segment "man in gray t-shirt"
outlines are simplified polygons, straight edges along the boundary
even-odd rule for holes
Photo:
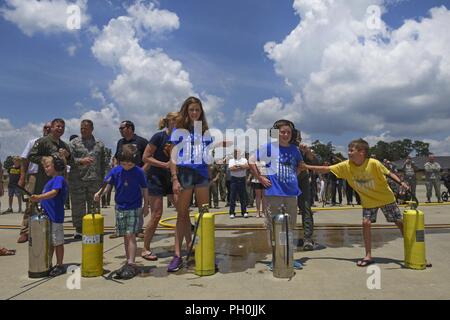
[[[427,203],[431,202],[432,191],[433,185],[435,190],[435,194],[439,202],[443,202],[441,201],[440,186],[440,176],[441,166],[435,161],[435,157],[432,153],[429,156],[429,161],[424,165],[426,181],[427,197]]]

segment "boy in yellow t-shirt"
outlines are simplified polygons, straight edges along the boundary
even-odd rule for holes
[[[405,188],[409,189],[408,185],[403,182],[376,159],[368,158],[369,144],[362,139],[351,141],[348,147],[348,152],[349,160],[330,166],[315,166],[305,165],[306,168],[321,173],[326,173],[331,172],[339,178],[346,179],[350,185],[360,196],[363,209],[363,234],[366,254],[364,258],[358,261],[357,266],[365,267],[373,263],[371,252],[371,223],[375,223],[377,215],[378,209],[382,210],[388,222],[395,223],[403,235],[403,225],[402,216],[396,202],[395,197],[386,180],[386,175],[400,184]]]

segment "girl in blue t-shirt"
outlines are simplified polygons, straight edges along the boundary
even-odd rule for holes
[[[271,245],[272,233],[272,218],[279,213],[281,206],[285,207],[290,217],[290,224],[289,228],[293,231],[296,225],[297,217],[297,198],[301,193],[298,184],[297,175],[300,170],[303,159],[296,145],[292,143],[293,137],[294,126],[290,121],[284,120],[278,120],[274,128],[279,130],[279,135],[278,144],[268,144],[257,150],[256,155],[251,156],[249,165],[252,173],[263,186],[265,188],[266,210],[266,219],[265,224],[268,231],[268,240]],[[262,174],[256,165],[256,161],[266,161],[266,172]],[[294,260],[294,268],[301,269],[302,267],[301,263]]]
[[[157,228],[163,212],[163,197],[167,196],[170,202],[176,205],[177,199],[177,195],[173,195],[172,185],[169,167],[171,144],[170,139],[173,129],[175,128],[178,112],[169,112],[166,117],[161,119],[159,125],[160,131],[153,135],[148,144],[144,152],[143,159],[144,163],[150,165],[147,176],[148,180],[149,200],[149,204],[151,212],[151,217],[149,222],[146,227],[144,235],[144,249],[141,254],[142,258],[151,261],[155,261],[159,258],[150,250],[150,244]]]
[[[182,105],[177,121],[176,128],[172,134],[171,141],[174,145],[171,154],[170,168],[173,192],[178,195],[177,212],[177,218],[175,238],[175,254],[171,262],[168,267],[168,272],[174,272],[179,270],[182,265],[181,250],[183,239],[186,239],[186,244],[189,251],[192,240],[191,233],[191,227],[189,215],[189,207],[194,190],[198,207],[209,203],[209,183],[208,164],[204,161],[207,154],[207,147],[212,141],[210,136],[204,135],[208,128],[205,113],[201,102],[198,98],[192,97],[188,97]]]

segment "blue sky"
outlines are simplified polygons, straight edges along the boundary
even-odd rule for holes
[[[442,32],[446,25],[440,22],[449,14],[450,1],[409,1],[337,1],[335,5],[323,0],[323,7],[314,7],[307,1],[251,0],[209,1],[161,0],[157,2],[145,1],[107,1],[77,0],[85,5],[83,13],[91,18],[79,31],[69,32],[56,25],[47,29],[38,26],[40,17],[26,16],[19,14],[35,1],[3,0],[0,6],[0,34],[3,44],[0,50],[0,117],[5,125],[0,134],[0,159],[8,152],[20,152],[22,144],[38,132],[34,126],[56,117],[62,117],[69,120],[66,137],[78,131],[77,120],[88,114],[98,118],[105,132],[97,134],[111,146],[118,137],[117,121],[128,117],[141,123],[137,131],[147,137],[154,132],[157,118],[169,111],[178,109],[185,93],[201,94],[209,108],[208,118],[218,128],[253,127],[266,127],[279,118],[288,117],[304,130],[307,140],[331,141],[341,147],[354,137],[366,137],[371,142],[407,138],[428,139],[437,153],[446,154],[450,145],[450,117],[448,105],[444,105],[449,92],[423,88],[423,82],[445,87],[448,75],[441,61],[447,48],[440,48],[429,35],[430,27]],[[107,52],[93,53],[94,43],[101,49],[105,42],[100,41],[105,26],[120,16],[132,16],[128,9],[132,6],[139,7],[147,17],[163,14],[161,20],[177,17],[180,25],[163,24],[163,32],[154,32],[147,28],[140,34],[124,40],[136,40],[146,56],[154,58],[152,50],[159,48],[168,63],[180,62],[163,76],[152,75],[157,69],[149,69],[145,76],[122,62],[107,63],[111,57]],[[388,48],[376,42],[373,33],[357,30],[381,51],[368,60],[372,50],[351,43],[355,21],[365,23],[361,5],[365,2],[369,5],[375,3],[386,7],[382,19],[389,31],[378,31],[389,39],[392,46]],[[383,54],[393,59],[385,64],[399,65],[399,69],[374,84],[364,86],[369,76],[361,71],[365,67],[377,69]],[[407,32],[417,32],[424,43],[410,42],[415,46],[438,48],[412,56],[400,44]],[[182,78],[180,70],[189,74],[188,83],[179,88],[176,81],[168,87],[157,85],[165,77]],[[429,58],[431,63],[423,65],[423,73],[418,74],[403,61],[423,61]],[[129,91],[142,100],[156,96],[154,101],[140,104],[131,97],[120,98]],[[445,6],[430,19],[431,27],[421,21],[423,16],[430,18],[429,9]],[[336,27],[319,25],[320,17],[342,28],[343,32],[336,31]],[[344,48],[357,50],[356,59],[346,59]],[[73,3],[67,0],[45,0],[49,7],[57,3]],[[350,103],[336,93],[340,88],[345,88]],[[408,19],[415,19],[421,25],[411,27],[403,23]],[[117,82],[122,77],[136,81],[129,85]],[[440,76],[432,77],[427,69],[440,71]],[[155,94],[144,94],[151,82]],[[315,17],[306,25],[306,12]],[[107,114],[116,115],[108,125]],[[76,48],[73,55],[68,52],[70,45]],[[104,98],[93,98],[93,90]],[[436,130],[430,130],[427,124],[435,124]],[[391,32],[401,28],[403,32],[396,34]],[[399,84],[403,75],[407,84]],[[430,117],[418,118],[421,112]],[[393,69],[385,67],[387,74]],[[347,19],[344,13],[352,12]],[[14,130],[21,134],[11,135]],[[272,41],[275,47],[267,46]]]

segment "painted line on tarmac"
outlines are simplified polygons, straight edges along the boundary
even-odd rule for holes
[[[316,230],[358,230],[362,229],[362,225],[355,225],[353,224],[347,225],[315,225],[314,228]],[[262,226],[243,226],[245,225],[227,226],[219,225],[215,226],[215,230],[219,231],[234,230],[266,230],[266,228]],[[427,229],[450,229],[450,224],[426,224],[425,227]],[[372,225],[371,229],[397,229],[396,225]],[[21,228],[20,226],[8,225],[0,225],[0,230],[17,230]],[[174,230],[176,225],[165,224],[172,227],[157,228],[157,230]],[[113,227],[107,227],[104,231],[113,231],[116,229]],[[303,227],[296,227],[295,230],[303,230]],[[70,230],[73,228],[65,228],[65,230]]]

